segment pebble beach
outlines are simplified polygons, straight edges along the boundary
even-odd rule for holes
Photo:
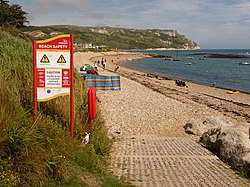
[[[240,123],[245,123],[250,121],[250,95],[242,93],[235,95],[226,94],[226,90],[187,82],[188,88],[176,86],[173,79],[145,73],[122,67],[122,62],[130,60],[135,60],[141,58],[148,58],[150,57],[139,53],[113,52],[106,53],[75,53],[75,66],[78,70],[83,64],[88,63],[93,65],[96,60],[107,59],[107,66],[105,70],[100,67],[98,69],[100,75],[121,75],[121,91],[98,91],[97,95],[99,99],[110,135],[117,136],[132,134],[154,134],[172,136],[191,136],[184,133],[183,126],[191,119],[204,120],[212,116],[223,116],[236,125]],[[113,72],[116,65],[121,66],[117,72]]]

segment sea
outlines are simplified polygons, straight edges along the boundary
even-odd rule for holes
[[[179,59],[179,61],[167,60],[162,57],[156,58],[147,58],[139,60],[131,60],[123,63],[123,66],[148,73],[174,78],[201,84],[203,85],[220,87],[221,88],[232,90],[238,90],[243,92],[250,93],[250,65],[240,65],[241,62],[246,62],[250,63],[250,53],[250,49],[203,49],[199,50],[134,50],[129,52],[137,52],[149,54],[155,54],[160,55],[171,56],[172,58]],[[209,54],[222,54],[245,55],[249,58],[205,58]]]

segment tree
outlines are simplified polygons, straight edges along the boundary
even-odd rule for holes
[[[11,25],[17,28],[20,28],[24,26],[24,23],[29,23],[29,20],[28,22],[26,15],[29,14],[23,11],[21,6],[16,4],[15,4],[11,6],[10,9],[12,13],[12,19],[10,21],[10,25]]]
[[[7,27],[11,26],[15,28],[19,28],[23,27],[25,23],[29,23],[29,22],[26,17],[28,13],[22,10],[22,6],[15,4],[11,5],[7,4],[10,2],[6,0],[0,0],[0,25],[3,27]]]
[[[8,4],[8,1],[6,1],[0,0],[0,24],[3,28],[4,27],[8,25],[8,21],[9,17],[11,17],[12,14]]]

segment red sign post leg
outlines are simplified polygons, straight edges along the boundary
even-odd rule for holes
[[[74,55],[73,49],[74,51],[73,35],[70,35],[71,47],[70,59],[71,63],[70,65],[71,73],[70,72],[71,77],[70,92],[70,132],[72,139],[74,136],[74,59],[73,55]]]
[[[37,104],[37,80],[36,82],[37,75],[36,68],[37,70],[36,65],[36,41],[33,41],[33,97],[34,113],[34,120],[37,120],[38,115]]]

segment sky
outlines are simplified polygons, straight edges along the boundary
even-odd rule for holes
[[[22,6],[22,9],[28,13],[28,19],[31,26],[64,25],[93,26],[107,26],[124,28],[145,29],[171,29],[176,30],[180,33],[198,44],[203,49],[250,49],[250,0],[9,0],[10,4],[18,4]]]

